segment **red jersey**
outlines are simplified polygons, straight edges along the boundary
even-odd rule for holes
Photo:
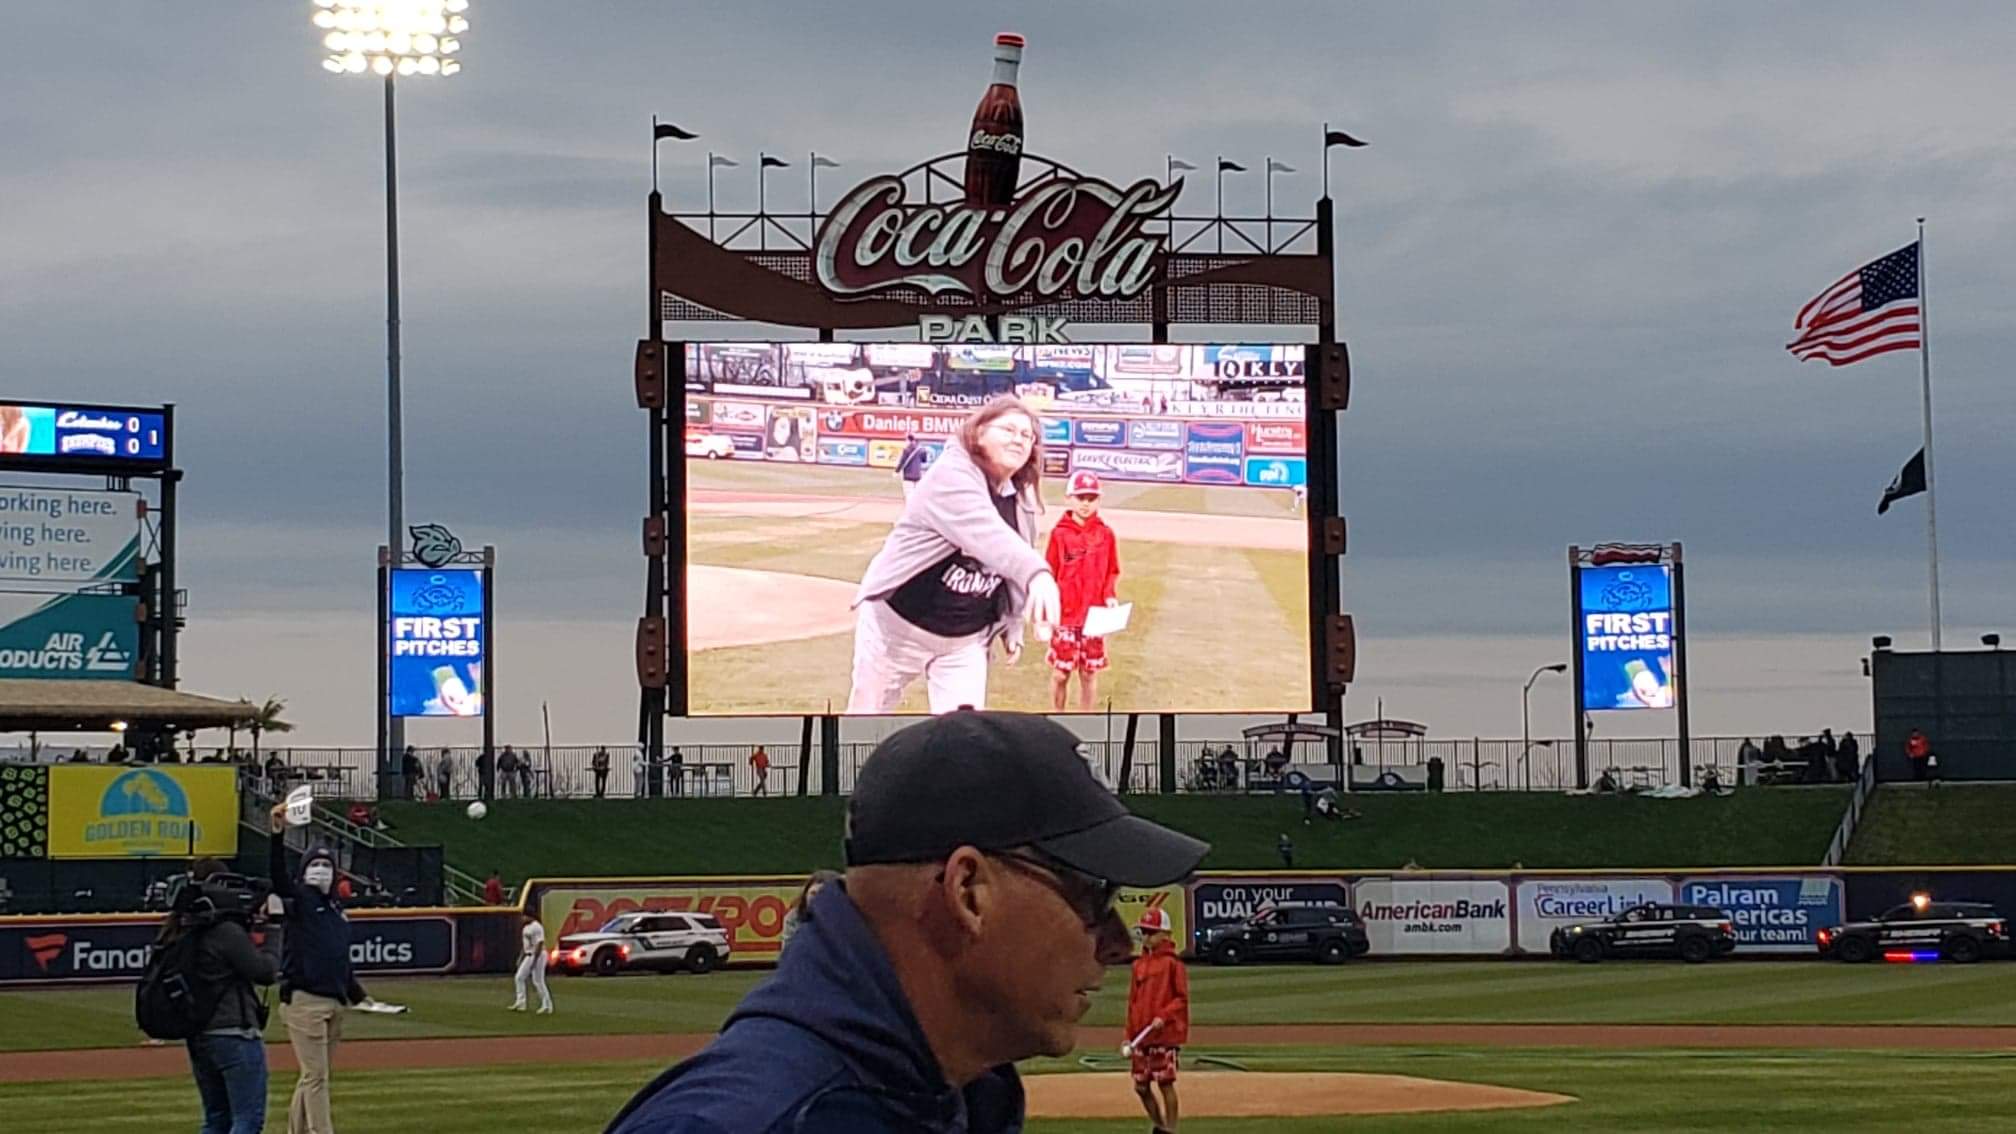
[[[1173,939],[1163,938],[1133,962],[1126,1025],[1127,1037],[1130,1041],[1159,1016],[1165,1022],[1141,1042],[1143,1046],[1181,1046],[1187,1042],[1189,1025],[1188,984],[1186,967],[1176,954]]]
[[[1074,513],[1067,512],[1050,533],[1045,557],[1060,590],[1060,626],[1083,629],[1087,610],[1118,596],[1115,587],[1120,570],[1115,537],[1111,530],[1097,514],[1082,523]]]

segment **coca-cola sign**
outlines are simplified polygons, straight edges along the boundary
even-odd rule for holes
[[[1168,211],[1181,188],[1143,179],[1124,189],[1096,179],[1060,176],[1031,185],[1009,207],[990,208],[957,202],[925,203],[910,200],[903,180],[885,175],[859,184],[832,209],[816,237],[814,263],[819,284],[830,293],[848,297],[894,287],[913,287],[934,295],[952,291],[984,300],[1032,293],[1047,298],[1127,299],[1140,294],[1160,272],[1164,236],[1143,231],[1147,223]]]

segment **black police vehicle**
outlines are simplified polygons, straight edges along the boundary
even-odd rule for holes
[[[1608,920],[1557,928],[1550,937],[1550,950],[1555,956],[1570,957],[1587,964],[1609,957],[1677,957],[1690,963],[1701,963],[1732,952],[1737,947],[1733,922],[1727,913],[1715,907],[1650,903],[1631,908]]]
[[[1816,936],[1819,954],[1855,964],[1894,955],[1910,960],[1946,960],[1958,963],[1972,963],[1985,957],[2006,956],[2012,952],[2009,925],[1993,906],[1985,903],[1923,901],[1896,906],[1872,920],[1849,923],[1821,930]]]
[[[1336,964],[1369,951],[1369,940],[1362,920],[1350,908],[1332,903],[1283,903],[1262,908],[1243,921],[1210,927],[1197,935],[1195,954],[1217,965],[1235,965],[1251,960],[1297,960]]]

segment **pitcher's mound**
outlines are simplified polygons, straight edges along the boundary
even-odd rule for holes
[[[850,604],[857,584],[806,575],[694,564],[688,567],[688,645],[693,650],[755,645],[835,634],[852,630],[856,618]]]
[[[1547,1106],[1576,1101],[1570,1096],[1480,1084],[1381,1074],[1184,1072],[1178,1082],[1182,1117],[1289,1117],[1386,1114]],[[1143,1115],[1129,1076],[1123,1073],[1065,1073],[1030,1076],[1024,1080],[1029,1116],[1052,1118],[1135,1118]]]

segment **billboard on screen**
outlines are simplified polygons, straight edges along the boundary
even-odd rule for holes
[[[487,636],[484,621],[484,572],[478,568],[393,568],[389,579],[390,705],[392,716],[479,717],[484,713],[483,662]]]
[[[842,344],[808,357],[802,344],[687,344],[687,710],[691,715],[920,714],[972,706],[1059,712],[1055,675],[1067,675],[1062,712],[1303,712],[1312,705],[1307,554],[1305,349],[1298,345],[1089,344],[1062,346]],[[1062,600],[1057,618],[1034,623],[1029,599],[1038,578],[1056,579]],[[1070,483],[1097,483],[1099,494],[1082,507],[1065,496]],[[1111,602],[1125,624],[1100,628],[1091,609]],[[1020,403],[1004,417],[990,417],[1003,398]],[[1169,648],[1174,642],[1218,643],[1218,649]]]
[[[82,464],[107,461],[140,465],[161,463],[166,459],[167,435],[165,414],[157,409],[77,406],[0,402],[0,467],[14,458],[39,458],[42,465],[70,461]]]
[[[137,579],[140,560],[142,501],[137,493],[67,488],[39,488],[0,486],[0,581],[42,584],[86,584]]]
[[[1577,568],[1578,619],[1585,707],[1589,710],[1665,709],[1674,707],[1674,623],[1670,568],[1659,563]]]
[[[141,641],[136,597],[104,594],[52,594],[12,592],[0,594],[0,678],[131,680],[135,676]]]

